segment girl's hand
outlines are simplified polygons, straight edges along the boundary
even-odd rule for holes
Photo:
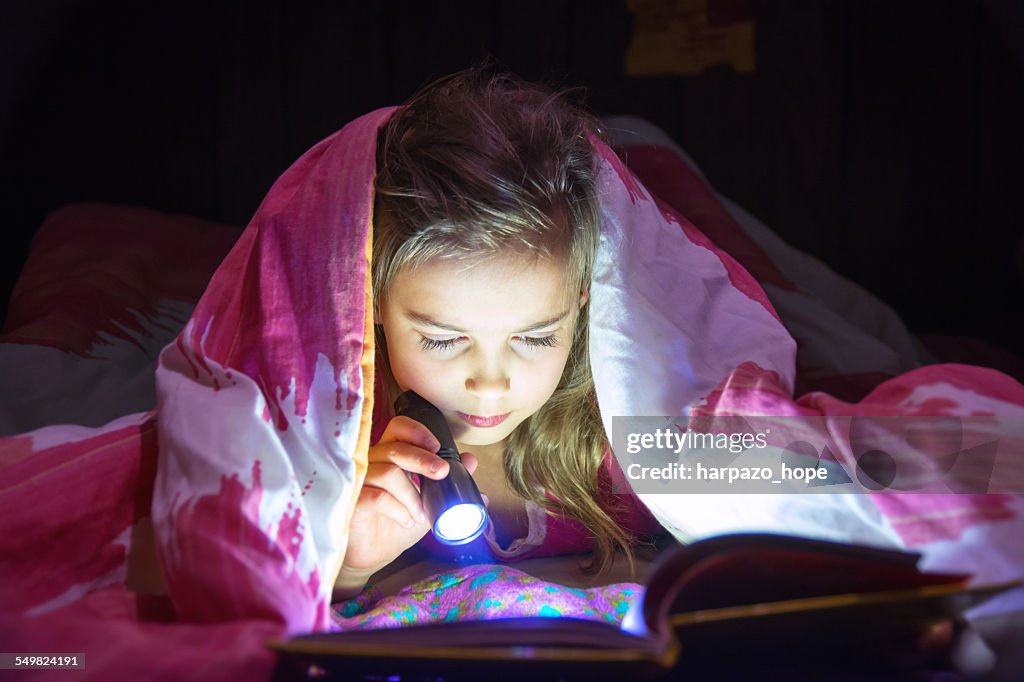
[[[428,428],[407,416],[397,416],[390,421],[378,443],[370,448],[366,476],[358,497],[350,526],[347,550],[335,587],[335,597],[342,598],[355,594],[362,590],[371,575],[387,565],[422,538],[431,529],[431,521],[426,516],[420,498],[416,474],[439,480],[448,476],[449,464],[435,454],[440,445]],[[471,475],[476,468],[477,460],[471,453],[464,453],[463,461]]]

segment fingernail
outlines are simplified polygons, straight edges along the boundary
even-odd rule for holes
[[[433,463],[432,464],[430,469],[431,473],[437,473],[441,467],[443,462],[439,459]]]
[[[425,522],[426,520],[426,516],[425,514],[422,510],[419,514],[419,518],[420,522]]]
[[[414,525],[414,520],[410,518],[405,524],[406,529],[407,528],[412,528]]]

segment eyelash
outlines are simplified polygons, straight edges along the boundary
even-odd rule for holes
[[[420,345],[425,350],[430,351],[432,350],[443,351],[452,349],[458,342],[459,338],[436,340],[425,337],[421,337]],[[557,345],[556,335],[552,334],[544,337],[533,337],[525,336],[519,337],[520,341],[531,348],[552,347]]]
[[[428,351],[433,350],[450,350],[458,341],[458,339],[452,339],[436,340],[425,337],[421,337],[421,341],[420,344],[423,349]]]
[[[556,335],[552,334],[544,337],[532,337],[526,336],[520,337],[520,341],[531,347],[539,348],[542,347],[553,347],[557,345],[557,340]]]

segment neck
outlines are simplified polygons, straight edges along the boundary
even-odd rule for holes
[[[459,452],[469,452],[476,456],[479,463],[479,467],[488,471],[496,470],[501,472],[503,465],[503,459],[505,444],[504,440],[499,442],[487,445],[469,445],[456,442]]]
[[[480,492],[488,498],[488,511],[492,521],[496,539],[501,547],[508,547],[513,540],[524,537],[529,533],[529,525],[523,501],[509,486],[505,477],[503,461],[505,443],[501,442],[488,445],[464,445],[457,443],[459,450],[473,453],[478,458],[478,465],[473,477]]]

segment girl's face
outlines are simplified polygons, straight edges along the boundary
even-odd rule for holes
[[[563,259],[550,258],[529,260],[517,255],[469,264],[435,260],[417,268],[403,270],[394,278],[381,305],[379,322],[383,324],[391,368],[399,388],[414,391],[441,409],[459,445],[489,445],[501,442],[522,422],[544,405],[556,388],[566,364],[580,307],[586,301],[586,293],[570,294]]]

